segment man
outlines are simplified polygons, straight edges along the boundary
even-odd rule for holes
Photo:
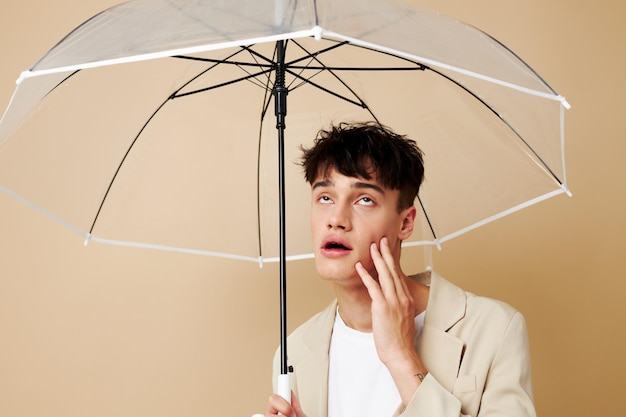
[[[529,352],[525,323],[522,315],[504,303],[467,293],[432,272],[407,277],[400,267],[401,242],[410,236],[415,225],[416,209],[413,204],[424,175],[422,153],[414,142],[378,124],[342,124],[320,132],[312,148],[303,150],[303,168],[312,191],[311,226],[316,266],[320,277],[332,283],[336,299],[330,306],[303,324],[288,339],[288,358],[293,370],[291,403],[275,394],[269,398],[266,416],[314,417],[457,416],[535,416],[531,387]]]

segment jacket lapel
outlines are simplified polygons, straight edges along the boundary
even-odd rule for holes
[[[424,326],[418,342],[418,351],[428,370],[449,392],[453,391],[455,382],[457,377],[464,349],[464,344],[462,340],[447,332],[465,316],[467,298],[464,291],[450,283],[434,272],[431,272],[429,301],[427,307]]]
[[[304,355],[304,359],[296,365],[296,379],[295,383],[300,394],[299,398],[303,409],[310,415],[315,416],[327,416],[328,382],[328,369],[329,363],[328,353],[337,305],[336,299],[322,313],[321,320],[318,321],[317,327],[311,329],[308,333],[304,335],[303,339],[309,350],[308,355]]]

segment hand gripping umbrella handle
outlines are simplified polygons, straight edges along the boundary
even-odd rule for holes
[[[289,374],[279,374],[277,382],[277,392],[275,392],[289,402],[291,402],[291,389],[290,378]],[[264,417],[264,414],[254,414],[250,417]]]

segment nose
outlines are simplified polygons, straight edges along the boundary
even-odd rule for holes
[[[349,211],[349,207],[344,203],[335,203],[332,209],[329,214],[328,221],[328,229],[330,230],[334,229],[347,230],[351,230],[351,221]]]

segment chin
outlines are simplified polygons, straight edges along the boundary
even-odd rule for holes
[[[321,278],[328,281],[344,281],[352,279],[356,276],[359,280],[360,279],[353,265],[349,265],[345,262],[333,262],[326,259],[322,259],[316,258],[316,269]]]

